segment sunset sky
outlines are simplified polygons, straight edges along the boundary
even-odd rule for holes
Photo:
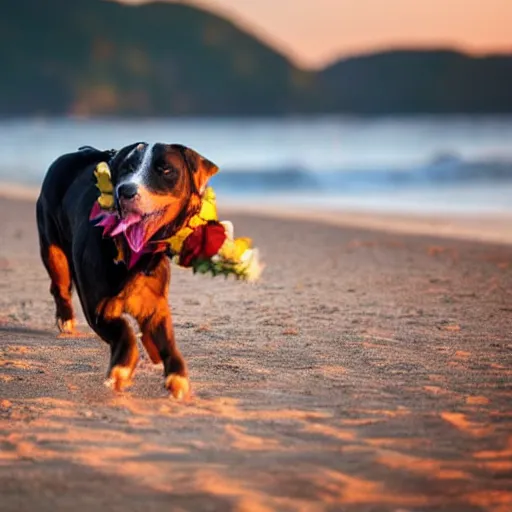
[[[475,53],[484,53],[493,51],[512,52],[512,0],[194,0],[194,3],[227,16],[253,31],[289,56],[299,64],[308,67],[319,67],[339,57],[383,48],[401,46],[443,46],[459,48]],[[147,0],[123,0],[128,3],[140,3]]]

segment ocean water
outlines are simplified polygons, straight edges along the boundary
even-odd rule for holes
[[[215,119],[126,121],[122,120],[0,120],[0,181],[31,186],[39,186],[50,163],[61,154],[72,151],[83,145],[91,145],[102,149],[118,148],[136,141],[180,143],[193,148],[219,165],[221,171],[212,181],[220,200],[243,202],[336,209],[340,208],[403,212],[449,212],[468,213],[512,211],[512,117],[424,117],[403,119],[387,118],[378,120],[347,118],[251,120]]]

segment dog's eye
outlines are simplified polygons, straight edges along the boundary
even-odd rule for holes
[[[168,175],[174,172],[174,169],[164,166],[158,166],[157,168],[157,172],[162,175]]]

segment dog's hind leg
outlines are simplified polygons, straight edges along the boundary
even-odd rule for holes
[[[45,213],[42,203],[38,200],[36,210],[39,237],[40,253],[42,261],[49,275],[51,281],[50,288],[50,292],[55,300],[57,326],[62,334],[71,334],[75,332],[75,319],[71,296],[72,292],[72,275],[69,261],[64,251],[58,242],[57,230]]]
[[[41,242],[41,254],[43,262],[47,270],[51,280],[50,291],[55,301],[57,326],[62,334],[71,334],[75,333],[75,319],[71,296],[72,292],[72,280],[70,267],[68,259],[63,250],[58,245]]]

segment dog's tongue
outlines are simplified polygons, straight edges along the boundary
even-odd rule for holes
[[[145,240],[145,236],[144,224],[140,215],[135,213],[129,213],[126,217],[122,218],[114,229],[110,232],[110,236],[115,236],[123,232],[131,250],[135,252],[140,252],[144,246]]]
[[[138,253],[143,249],[146,241],[145,238],[145,227],[143,222],[139,222],[131,225],[125,230],[125,236],[128,243],[133,252]]]
[[[131,213],[125,217],[119,220],[117,226],[110,232],[111,236],[115,236],[125,231],[132,225],[140,222],[142,218],[139,214]]]

